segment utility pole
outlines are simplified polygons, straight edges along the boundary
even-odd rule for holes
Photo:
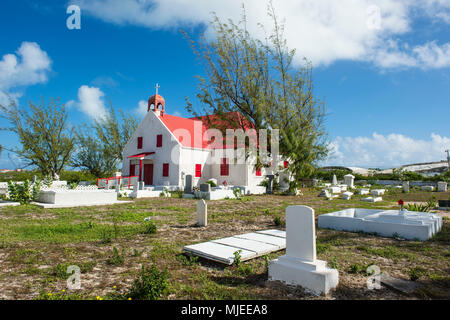
[[[449,172],[450,170],[450,150],[447,149],[447,150],[444,151],[447,153],[448,170]]]

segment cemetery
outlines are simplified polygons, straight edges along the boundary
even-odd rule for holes
[[[131,198],[134,187],[104,190],[91,187],[87,190],[70,190],[77,194],[85,194],[85,201],[92,201],[101,192],[116,197],[110,199],[114,204],[98,204],[94,206],[48,207],[31,204],[0,207],[0,235],[2,266],[0,277],[0,296],[5,299],[39,299],[72,297],[78,299],[116,299],[118,293],[129,289],[141,264],[155,262],[158,268],[167,270],[171,291],[161,295],[163,299],[422,299],[448,299],[450,290],[448,285],[449,219],[449,212],[437,206],[450,198],[449,191],[430,191],[411,185],[408,192],[392,186],[366,185],[362,187],[354,180],[346,183],[319,181],[316,186],[301,189],[301,195],[294,196],[275,189],[268,195],[245,195],[216,200],[209,200],[196,196],[186,197],[184,192],[166,189],[165,193],[154,197]],[[80,266],[83,285],[81,290],[60,293],[66,288],[65,267],[74,264]],[[366,283],[370,276],[367,269],[375,264],[382,272],[381,289],[369,289]],[[427,204],[433,196],[436,202],[430,212],[415,212],[411,207]],[[321,197],[322,193],[332,195],[331,185],[341,188],[338,197]],[[361,202],[367,195],[382,199],[376,202]],[[399,198],[404,200],[404,211],[398,206]],[[56,198],[68,190],[61,186]],[[341,194],[351,192],[349,199],[344,199]],[[48,197],[49,191],[44,188],[42,197]],[[399,283],[415,290],[403,290]],[[202,185],[203,192],[210,192],[210,188]],[[129,198],[125,196],[124,189],[130,190]],[[379,196],[372,194],[374,189]]]

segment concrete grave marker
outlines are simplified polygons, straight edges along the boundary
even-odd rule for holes
[[[290,206],[286,208],[286,255],[282,256],[277,259],[271,261],[269,265],[269,280],[278,280],[293,285],[299,285],[316,294],[327,293],[332,289],[336,287],[338,283],[338,271],[335,269],[331,269],[326,266],[326,261],[316,260],[316,246],[315,227],[314,210],[306,206]]]
[[[407,193],[409,192],[409,188],[410,186],[409,181],[404,181],[402,182],[403,192]]]
[[[438,188],[438,192],[446,192],[447,190],[447,186],[448,186],[447,182],[446,182],[441,181],[437,183]]]
[[[345,184],[350,188],[354,188],[354,181],[355,177],[353,175],[349,174],[348,174],[344,176],[344,184]]]
[[[200,191],[203,192],[211,192],[211,185],[206,183],[202,184],[200,184]]]
[[[268,194],[272,194],[273,192],[273,184],[274,176],[273,174],[271,175],[267,175],[268,181],[268,185],[266,193]]]
[[[186,175],[186,182],[184,190],[184,193],[188,194],[192,194],[193,193],[192,176],[193,175]]]
[[[197,201],[197,225],[200,226],[207,226],[207,205],[204,199]]]

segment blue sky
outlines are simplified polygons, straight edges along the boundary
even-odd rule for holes
[[[356,1],[299,0],[287,2],[273,0],[278,16],[285,18],[287,43],[298,51],[298,62],[304,54],[314,63],[315,93],[326,100],[327,115],[326,126],[334,152],[325,163],[369,167],[388,167],[406,163],[443,160],[445,148],[450,148],[450,1],[433,0],[421,5],[411,1]],[[39,102],[41,98],[58,97],[70,106],[70,122],[76,125],[88,123],[112,102],[115,107],[142,116],[138,109],[154,92],[155,82],[160,84],[159,92],[166,100],[166,112],[186,117],[185,96],[194,99],[196,92],[196,76],[203,72],[188,43],[178,31],[181,27],[195,38],[204,30],[209,31],[207,24],[214,10],[220,18],[239,19],[241,1],[229,1],[139,0],[43,1],[5,0],[0,4],[0,103],[4,103],[6,95],[12,96],[24,107],[29,100]],[[266,21],[265,9],[260,1],[245,1],[250,32],[256,37],[262,36],[256,23]],[[68,4],[76,3],[81,8],[81,30],[69,30],[66,26]],[[11,133],[0,131],[0,144],[12,148],[18,142]],[[2,153],[0,168],[14,168],[7,151]],[[13,55],[17,63],[10,63]],[[0,119],[0,127],[6,122]]]

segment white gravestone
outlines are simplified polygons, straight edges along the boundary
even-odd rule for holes
[[[438,188],[438,192],[446,192],[447,190],[447,186],[448,186],[447,182],[441,182],[443,181],[437,183]]]
[[[374,196],[379,196],[384,195],[385,191],[385,189],[376,189],[374,190],[373,190],[369,193]]]
[[[288,206],[286,210],[286,254],[270,262],[269,267],[269,280],[274,281],[278,280],[290,285],[299,285],[316,294],[325,294],[338,285],[338,270],[326,267],[326,261],[316,260],[316,248],[315,225],[314,210],[306,206]]]
[[[197,201],[197,225],[200,226],[207,226],[207,205],[204,199]]]
[[[349,174],[348,174],[344,176],[344,184],[345,184],[350,188],[354,188],[354,181],[355,177],[353,175]]]
[[[404,193],[408,193],[409,192],[409,188],[410,186],[409,181],[403,181],[402,183],[403,191]]]
[[[345,200],[350,200],[353,195],[353,193],[351,192],[347,192],[349,191],[342,193],[342,199]]]
[[[363,189],[359,189],[358,192],[360,195],[366,195],[370,193],[370,190],[369,189],[361,188]]]
[[[332,186],[337,186],[337,184],[338,184],[336,175],[333,175],[332,182]]]

